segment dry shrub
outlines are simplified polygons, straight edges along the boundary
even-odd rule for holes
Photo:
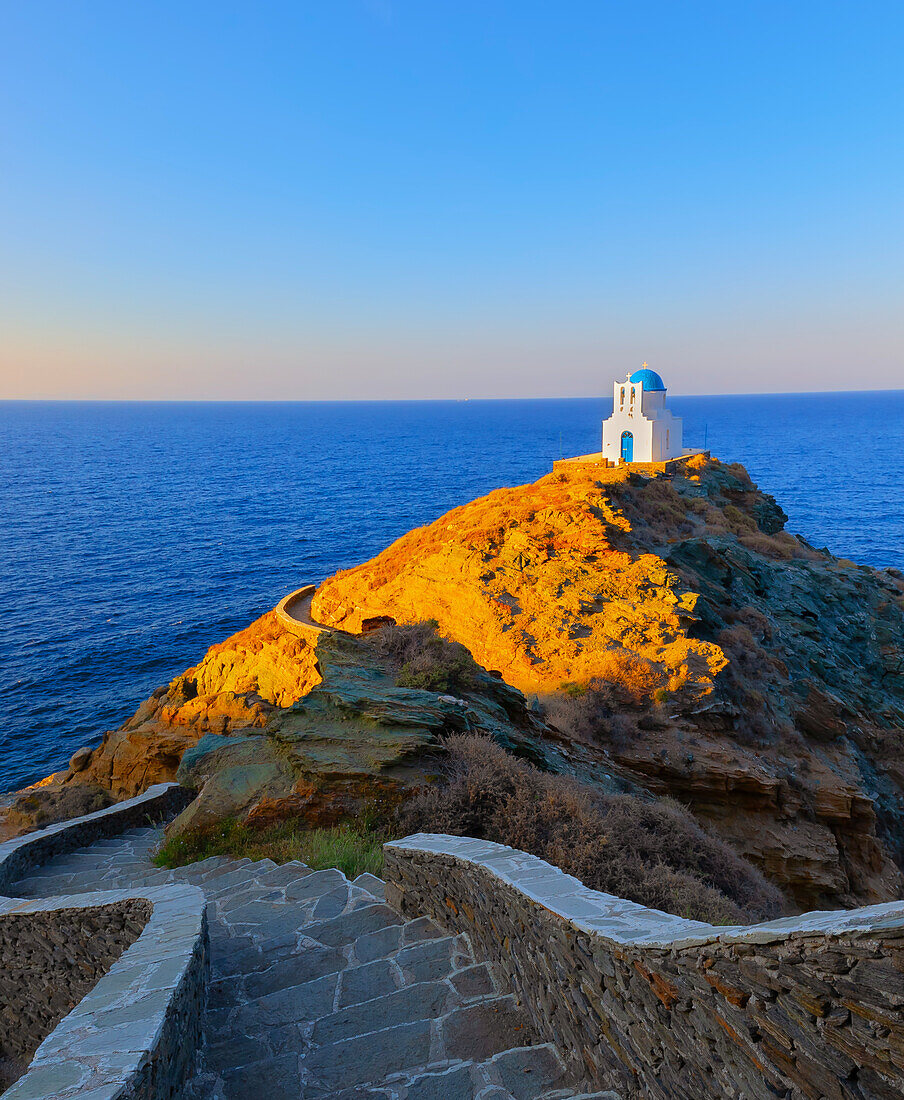
[[[750,664],[757,660],[763,660],[763,654],[756,640],[748,626],[738,622],[731,626],[725,628],[717,635],[717,640],[720,647],[730,660],[738,661],[742,664]]]
[[[744,466],[738,462],[727,464],[726,468],[736,477],[752,489],[756,489],[756,485],[752,481],[748,472]]]
[[[467,648],[458,643],[448,641],[439,635],[437,621],[431,620],[412,624],[388,624],[371,633],[367,639],[394,670],[398,686],[448,693],[467,691],[476,685],[480,669]]]
[[[772,624],[766,615],[751,605],[747,605],[734,612],[734,619],[748,627],[753,635],[763,641],[771,641],[774,633]]]
[[[71,783],[64,786],[53,785],[26,790],[15,800],[7,813],[7,821],[23,832],[33,828],[42,828],[54,823],[89,814],[106,808],[116,802],[110,792],[96,784]]]
[[[532,765],[510,755],[489,739],[455,734],[447,740],[448,758],[444,780],[424,789],[400,809],[400,826],[406,830],[468,836],[502,843],[532,853],[574,875],[590,887],[681,916],[716,923],[742,923],[771,918],[782,912],[782,894],[723,842],[709,836],[675,803],[647,801],[636,796],[603,794],[573,779],[543,773]]]
[[[707,504],[703,516],[704,522],[708,532],[714,534],[727,533],[730,528],[722,510],[711,504]]]
[[[578,740],[592,743],[605,742],[616,748],[624,748],[639,736],[636,720],[633,716],[621,712],[620,707],[624,705],[625,699],[619,697],[617,690],[613,685],[599,679],[593,679],[588,686],[568,685],[561,691],[543,698],[542,705],[546,720],[557,729]]]
[[[622,497],[626,512],[633,527],[643,526],[656,537],[664,540],[693,532],[693,525],[688,514],[690,510],[688,499],[680,494],[669,481],[662,477],[644,482],[637,493],[623,493]]]
[[[757,554],[778,561],[790,561],[794,555],[788,545],[783,541],[778,540],[775,536],[759,533],[760,534],[742,535],[738,540],[741,545]]]
[[[676,672],[670,673],[638,654],[626,649],[612,649],[601,655],[598,661],[599,673],[586,684],[566,683],[558,693],[545,697],[544,708],[549,715],[557,714],[559,721],[552,717],[553,725],[584,740],[607,728],[607,724],[625,710],[647,707],[653,701],[660,702],[685,684],[689,670],[685,664]]]
[[[789,532],[783,530],[773,533],[772,537],[776,544],[788,550],[794,559],[821,562],[825,561],[825,555]]]
[[[598,664],[597,683],[606,683],[623,697],[639,704],[648,702],[658,688],[665,686],[665,680],[663,672],[649,660],[629,650],[623,649],[613,649],[603,654]]]
[[[757,524],[753,517],[747,514],[733,504],[727,504],[722,510],[726,521],[730,524],[732,531],[739,534],[746,533],[755,534],[758,530]]]

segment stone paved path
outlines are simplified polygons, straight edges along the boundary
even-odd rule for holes
[[[426,918],[406,921],[383,901],[381,880],[365,875],[350,883],[338,869],[313,872],[303,864],[214,858],[174,871],[153,868],[148,855],[161,836],[160,829],[139,829],[99,842],[44,865],[14,887],[17,896],[37,896],[183,881],[201,886],[208,900],[212,970],[210,995],[196,1072],[185,1088],[183,1100],[449,1100],[576,1100],[554,1046],[533,1043],[526,1015],[515,1000],[498,992],[490,966],[475,963],[466,936],[449,936]],[[614,1093],[593,1093],[594,1100],[619,1100]]]

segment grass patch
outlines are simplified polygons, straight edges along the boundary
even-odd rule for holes
[[[229,819],[210,829],[190,830],[165,840],[154,857],[154,862],[161,867],[174,868],[216,856],[226,856],[256,860],[268,858],[277,863],[299,860],[314,870],[337,867],[350,879],[366,872],[381,876],[383,864],[382,844],[389,838],[384,832],[353,824],[325,828],[307,829],[298,819],[279,822],[270,826],[254,827]]]

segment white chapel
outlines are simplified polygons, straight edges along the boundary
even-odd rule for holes
[[[642,368],[629,375],[625,380],[614,384],[614,402],[612,416],[603,422],[602,456],[613,464],[636,462],[658,462],[688,454],[683,448],[682,420],[666,408],[666,388],[661,377],[644,363]]]

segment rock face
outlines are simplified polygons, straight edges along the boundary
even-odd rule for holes
[[[595,676],[632,675],[647,690],[689,682],[705,693],[726,661],[718,645],[692,635],[697,597],[664,559],[639,544],[632,527],[629,500],[637,490],[628,478],[602,487],[596,474],[555,472],[532,485],[500,490],[448,513],[428,527],[411,531],[370,562],[336,575],[318,589],[311,608],[315,620],[358,633],[371,622],[389,618],[403,623],[435,618],[443,634],[464,644],[484,667],[500,670],[506,681],[526,692],[554,690],[567,681],[585,681]]]
[[[200,664],[157,691],[120,730],[109,732],[86,761],[82,752],[62,784],[62,791],[106,789],[127,798],[158,782],[176,780],[199,794],[177,820],[173,828],[207,827],[229,816],[262,823],[297,815],[310,826],[331,824],[373,802],[391,802],[435,775],[442,755],[442,739],[451,732],[481,732],[547,768],[593,779],[602,771],[597,761],[578,744],[570,754],[538,716],[528,709],[520,692],[483,671],[462,699],[433,691],[397,687],[395,676],[372,644],[341,633],[323,633],[314,645],[288,632],[271,612],[226,642],[211,649]]]
[[[598,680],[613,687],[640,718],[631,736],[590,738],[626,776],[658,793],[674,795],[790,892],[801,907],[863,903],[901,895],[904,770],[899,757],[904,718],[904,577],[839,560],[784,531],[785,515],[772,498],[758,491],[743,469],[700,457],[639,473],[566,463],[533,485],[497,491],[403,537],[372,561],[332,577],[318,591],[311,609],[316,620],[359,632],[374,620],[437,620],[443,634],[466,645],[480,662],[529,693]]]
[[[79,749],[78,782],[98,783],[120,798],[131,797],[153,784],[174,780],[184,752],[207,734],[227,734],[236,729],[262,728],[273,713],[298,701],[322,680],[313,646],[284,629],[271,610],[240,633],[210,648],[201,662],[156,692],[121,729],[107,733],[101,746],[94,750],[87,762]]]
[[[488,734],[509,748],[535,758],[557,770],[575,767],[553,741],[545,742],[546,726],[528,710],[520,693],[485,673],[464,699],[400,686],[371,646],[350,636],[322,635],[315,650],[323,681],[295,704],[274,711],[262,728],[250,727],[221,735],[207,734],[185,752],[175,779],[201,793],[173,825],[176,831],[191,826],[206,827],[230,815],[261,823],[298,815],[309,825],[329,825],[375,801],[390,802],[434,777],[442,756],[442,739],[450,733],[466,730]]]

